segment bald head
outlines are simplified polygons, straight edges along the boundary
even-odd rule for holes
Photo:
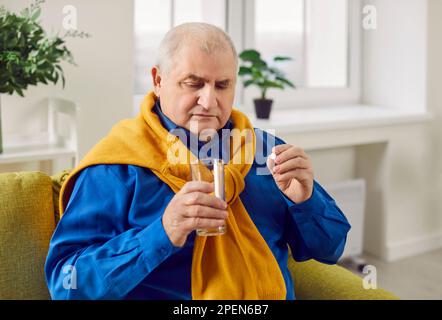
[[[213,25],[205,23],[199,23],[193,22],[191,23],[185,23],[171,29],[165,36],[159,46],[157,57],[156,64],[161,72],[168,72],[173,65],[181,49],[186,46],[197,46],[204,52],[210,55],[214,52],[230,52],[234,58],[236,67],[238,67],[238,62],[237,53],[233,43],[229,36],[221,29]]]

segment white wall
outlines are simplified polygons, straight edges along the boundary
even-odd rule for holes
[[[427,99],[429,111],[434,115],[435,120],[431,127],[431,131],[427,139],[431,140],[430,146],[433,156],[428,164],[428,166],[433,173],[431,178],[435,186],[431,193],[431,209],[434,214],[434,222],[438,227],[442,236],[442,202],[440,198],[442,194],[442,92],[441,88],[442,78],[442,41],[441,37],[442,23],[442,1],[438,0],[429,0],[428,19],[428,74],[427,79],[428,83],[427,90]],[[439,240],[441,244],[442,246],[442,240]]]
[[[441,105],[434,102],[433,95],[437,95],[438,90],[435,85],[440,82],[441,65],[436,56],[435,51],[441,42],[439,31],[441,12],[440,1],[412,0],[365,0],[364,4],[376,6],[378,13],[378,30],[363,32],[363,98],[364,102],[390,107],[428,111],[436,115],[441,112]],[[405,126],[400,130],[389,129],[389,142],[386,146],[386,160],[382,168],[385,174],[383,178],[385,203],[383,236],[385,241],[380,248],[375,246],[372,241],[367,240],[367,249],[389,259],[393,259],[442,246],[442,221],[439,201],[441,174],[440,153],[435,147],[441,143],[440,128],[440,118],[436,117],[432,123]],[[377,214],[369,210],[369,214]]]
[[[68,4],[76,7],[78,11],[78,29],[89,32],[93,38],[85,39],[68,39],[67,46],[73,53],[77,67],[64,64],[66,87],[62,91],[61,84],[35,87],[30,87],[25,94],[25,98],[2,95],[2,109],[3,129],[5,134],[22,133],[33,133],[46,130],[46,117],[44,108],[37,102],[48,96],[56,96],[75,101],[81,109],[79,113],[79,146],[80,158],[109,131],[113,124],[122,118],[131,117],[132,107],[133,77],[133,1],[123,0],[108,1],[104,0],[46,0],[42,7],[43,13],[41,19],[47,30],[62,30],[63,7]],[[18,11],[32,1],[0,0],[0,4],[5,5],[7,8]],[[2,170],[20,170],[34,168],[29,164],[15,166],[4,166]]]
[[[427,42],[427,0],[362,0],[362,6],[374,6],[377,10],[377,30],[363,31],[362,42],[362,57],[363,61],[362,70],[363,78],[362,99],[364,103],[389,107],[425,110],[426,106],[426,82],[427,66],[426,62]]]
[[[318,141],[341,146],[325,150],[310,150],[315,169],[316,177],[322,183],[330,183],[353,178],[364,178],[367,182],[367,199],[364,246],[365,251],[388,261],[442,247],[442,205],[440,199],[442,191],[442,93],[440,87],[442,80],[442,39],[439,34],[442,29],[442,0],[368,0],[363,3],[375,5],[378,11],[378,30],[362,32],[363,50],[362,78],[364,103],[388,107],[411,109],[431,112],[434,116],[433,121],[370,128],[290,135],[284,137],[286,141],[303,147],[316,146]],[[361,145],[354,141],[367,141]]]

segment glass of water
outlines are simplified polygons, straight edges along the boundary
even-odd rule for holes
[[[208,158],[203,159],[198,159],[190,163],[190,167],[193,181],[203,181],[213,183],[214,187],[213,195],[225,201],[225,181],[224,168],[225,164],[222,159]],[[226,225],[220,227],[208,229],[197,229],[195,233],[199,236],[212,236],[221,235],[226,232]]]

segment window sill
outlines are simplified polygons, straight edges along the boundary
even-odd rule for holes
[[[0,154],[0,164],[6,164],[47,160],[52,160],[60,158],[71,158],[75,160],[77,156],[77,152],[74,148],[70,147],[63,142],[55,143],[51,143],[48,133],[41,133],[39,134],[22,134],[4,135],[4,148],[3,153]]]
[[[399,124],[412,124],[430,122],[434,118],[429,112],[418,112],[414,110],[403,110],[376,106],[358,105],[353,106],[329,107],[320,107],[296,109],[289,110],[285,109],[273,109],[269,120],[257,119],[253,112],[245,112],[254,126],[263,129],[275,129],[277,134],[296,133],[303,133],[334,130],[398,125]]]

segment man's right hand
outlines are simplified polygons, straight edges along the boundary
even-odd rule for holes
[[[226,224],[225,220],[228,215],[226,202],[210,194],[213,190],[213,184],[206,182],[192,181],[186,183],[182,189],[172,198],[169,204],[166,208],[162,220],[163,226],[166,233],[174,246],[181,247],[185,244],[188,234],[197,229],[217,228]]]

